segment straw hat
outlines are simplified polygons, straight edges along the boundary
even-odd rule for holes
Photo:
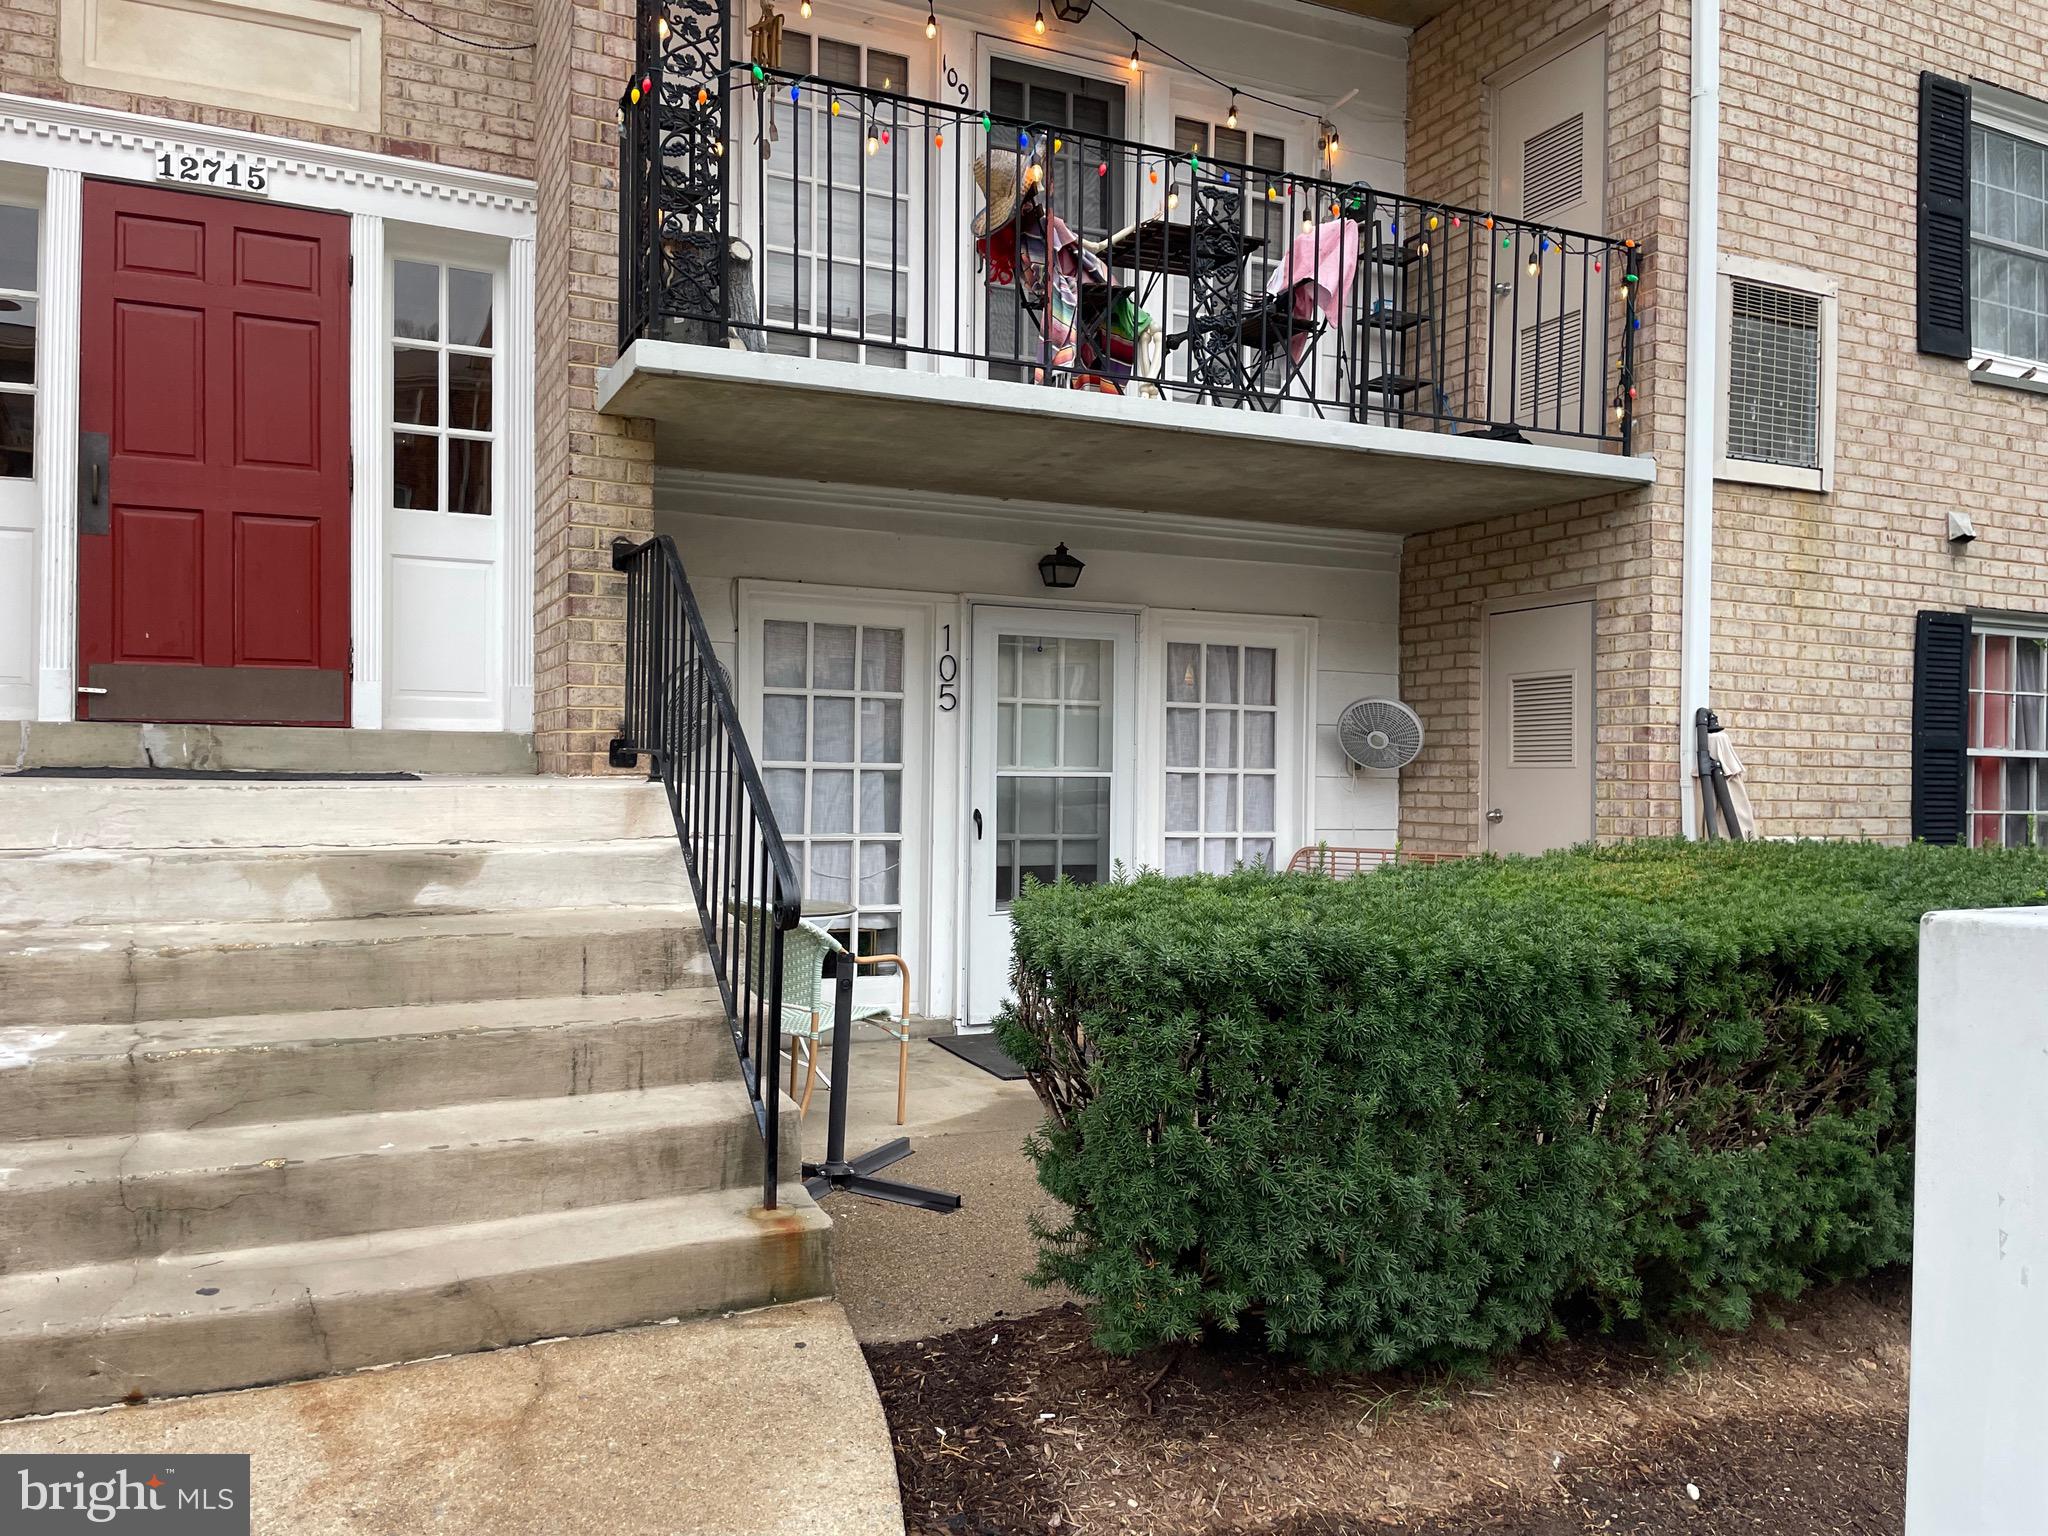
[[[974,217],[971,230],[977,238],[985,236],[991,227],[998,227],[1011,221],[1015,217],[1019,189],[1018,154],[991,150],[973,159],[973,177],[987,205]]]

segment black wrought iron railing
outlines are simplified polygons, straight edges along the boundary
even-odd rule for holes
[[[638,544],[622,538],[613,544],[613,567],[627,578],[626,679],[622,734],[610,744],[614,766],[631,766],[643,755],[669,801],[741,1071],[763,1140],[765,1206],[775,1208],[780,1174],[778,1064],[781,1033],[784,935],[799,922],[801,890],[731,694],[673,541],[661,535]]]
[[[620,348],[645,337],[1415,428],[1630,449],[1633,421],[1639,248],[1629,240],[1415,198],[1333,178],[914,98],[890,89],[734,62],[725,0],[642,0],[642,65],[621,100]]]

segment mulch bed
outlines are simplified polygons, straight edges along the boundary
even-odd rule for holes
[[[866,1349],[891,1426],[909,1531],[964,1536],[1124,1533],[1128,1536],[1453,1536],[1577,1536],[1581,1533],[1895,1533],[1902,1527],[1908,1290],[1901,1276],[1822,1295],[1743,1337],[1713,1341],[1710,1360],[1676,1368],[1641,1344],[1581,1341],[1530,1352],[1476,1383],[1406,1374],[1323,1379],[1247,1351],[1181,1349],[1123,1361],[1095,1350],[1080,1310],[1069,1306],[915,1342]]]

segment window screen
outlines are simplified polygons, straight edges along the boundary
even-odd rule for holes
[[[1982,126],[1973,126],[1971,134],[1972,344],[1975,350],[2027,361],[2048,361],[2048,147]]]
[[[1726,455],[1729,459],[1802,468],[1820,468],[1821,350],[1822,298],[1815,294],[1738,278],[1731,285],[1729,399]]]

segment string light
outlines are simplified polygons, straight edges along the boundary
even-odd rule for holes
[[[937,30],[935,11],[932,5],[928,2],[928,17],[925,26],[925,36],[929,39],[935,38]]]
[[[668,20],[665,12],[657,18],[657,33],[660,40],[665,43],[669,39],[670,29]]]
[[[1099,178],[1106,178],[1110,169],[1106,161],[1098,162],[1097,173]]]
[[[943,148],[945,141],[943,131],[934,133],[934,148]]]
[[[835,118],[840,115],[841,106],[839,101],[835,96],[830,103],[830,114]]]
[[[1231,96],[1226,124],[1227,127],[1234,130],[1238,127],[1237,95],[1234,90]]]
[[[801,0],[800,9],[800,16],[805,19],[809,19],[812,15],[812,5],[811,0]]]
[[[866,154],[871,157],[877,153],[879,148],[879,140],[875,130],[871,127],[865,139],[865,146]]]
[[[1133,44],[1129,60],[1129,68],[1134,72],[1140,68],[1140,56],[1139,45],[1143,39],[1137,34],[1133,32]]]
[[[1040,0],[1034,20],[1034,32],[1042,37],[1046,31],[1046,24],[1043,9],[1042,0]]]
[[[1169,189],[1166,201],[1166,206],[1169,211],[1177,209],[1180,199],[1179,191],[1177,185]]]

